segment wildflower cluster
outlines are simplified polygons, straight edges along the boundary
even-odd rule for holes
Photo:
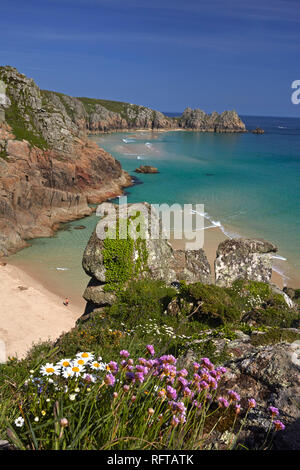
[[[135,444],[140,449],[146,441],[148,447],[159,448],[205,448],[205,441],[211,432],[207,428],[207,419],[217,412],[221,415],[232,409],[235,417],[233,425],[233,433],[235,423],[242,410],[239,395],[235,390],[228,390],[224,396],[219,396],[219,386],[227,370],[223,367],[217,367],[206,357],[194,363],[189,370],[177,367],[177,359],[172,355],[163,355],[156,358],[154,346],[149,343],[140,357],[132,359],[129,351],[121,349],[119,359],[104,363],[101,358],[96,359],[93,353],[79,352],[74,359],[64,358],[55,364],[49,363],[42,366],[37,375],[34,370],[25,384],[28,399],[18,406],[22,414],[14,422],[12,432],[18,434],[18,443],[35,446],[38,441],[48,448],[109,448],[114,443],[119,442],[119,448],[129,448]],[[247,414],[249,410],[257,405],[252,397],[243,411]],[[269,407],[273,419],[277,415],[276,408]],[[55,430],[55,444],[53,444],[53,425]],[[277,430],[281,426],[274,421]],[[89,429],[87,434],[81,429]]]

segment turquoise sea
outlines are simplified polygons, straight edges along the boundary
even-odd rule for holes
[[[284,273],[288,277],[297,275],[300,279],[300,258],[299,249],[300,227],[300,191],[299,187],[300,161],[300,118],[251,117],[243,116],[247,129],[262,127],[265,131],[265,135],[243,134],[216,134],[186,131],[114,133],[90,137],[120,161],[124,169],[144,183],[125,189],[129,202],[147,201],[151,203],[193,203],[204,204],[208,225],[218,225],[229,236],[239,235],[264,238],[277,244],[279,248],[278,258],[274,260],[276,270]],[[64,230],[58,232],[54,238],[32,240],[31,246],[11,257],[11,262],[20,265],[32,274],[42,276],[54,290],[64,296],[71,290],[73,297],[80,298],[87,281],[81,267],[82,252],[97,221],[97,216],[93,216],[66,225]],[[159,174],[150,175],[136,174],[133,170],[141,164],[157,166]],[[74,226],[82,224],[87,227],[83,230],[75,230]]]

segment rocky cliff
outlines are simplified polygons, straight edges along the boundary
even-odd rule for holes
[[[55,100],[55,94],[51,94],[52,100],[45,107],[45,95],[32,80],[19,73],[13,67],[0,67],[0,79],[5,85],[5,100],[1,100],[0,141],[0,256],[21,248],[26,244],[24,240],[40,236],[50,236],[59,222],[75,219],[90,214],[92,210],[87,203],[98,203],[110,197],[121,194],[122,188],[131,184],[131,177],[121,169],[121,164],[109,154],[87,139],[85,123],[71,119],[59,99]]]
[[[210,114],[207,114],[203,111],[199,109],[186,108],[182,115],[178,120],[178,124],[180,128],[190,129],[207,132],[214,132],[218,133],[223,132],[245,132],[245,125],[235,111],[225,111],[219,115],[216,111]]]
[[[238,132],[245,131],[245,126],[234,111],[226,111],[220,115],[216,112],[209,115],[200,110],[192,110],[187,108],[179,119],[169,118],[159,112],[146,107],[125,103],[87,98],[75,98],[59,93],[39,89],[33,80],[20,73],[13,66],[0,67],[0,240],[0,256],[23,246],[26,239],[38,236],[49,236],[57,223],[88,215],[91,211],[87,203],[98,203],[109,197],[120,194],[123,187],[131,185],[131,178],[121,168],[120,164],[109,154],[87,139],[89,133],[126,129],[172,129],[179,128],[215,132]]]

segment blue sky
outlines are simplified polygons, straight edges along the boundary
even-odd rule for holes
[[[1,3],[0,56],[2,65],[12,65],[35,80],[41,88],[58,91],[75,96],[86,96],[125,101],[146,105],[162,111],[182,111],[186,106],[199,107],[208,112],[235,109],[241,114],[284,116],[300,117],[300,105],[291,104],[291,83],[300,78],[300,0],[169,0],[12,0]]]

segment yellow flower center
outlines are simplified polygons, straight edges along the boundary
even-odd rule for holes
[[[81,365],[85,364],[83,363],[85,362],[81,359],[82,360],[78,360],[78,364]]]
[[[84,353],[83,352],[82,357],[86,358],[90,356],[89,355],[88,353]]]
[[[100,365],[99,363],[94,363],[93,366],[97,368],[101,366]]]
[[[74,366],[72,369],[73,372],[79,372],[80,368],[79,370],[79,367]]]
[[[46,372],[49,373],[54,373],[54,368],[50,367],[48,368],[46,368]]]
[[[71,364],[67,361],[65,361],[62,363],[63,367],[67,367]]]

